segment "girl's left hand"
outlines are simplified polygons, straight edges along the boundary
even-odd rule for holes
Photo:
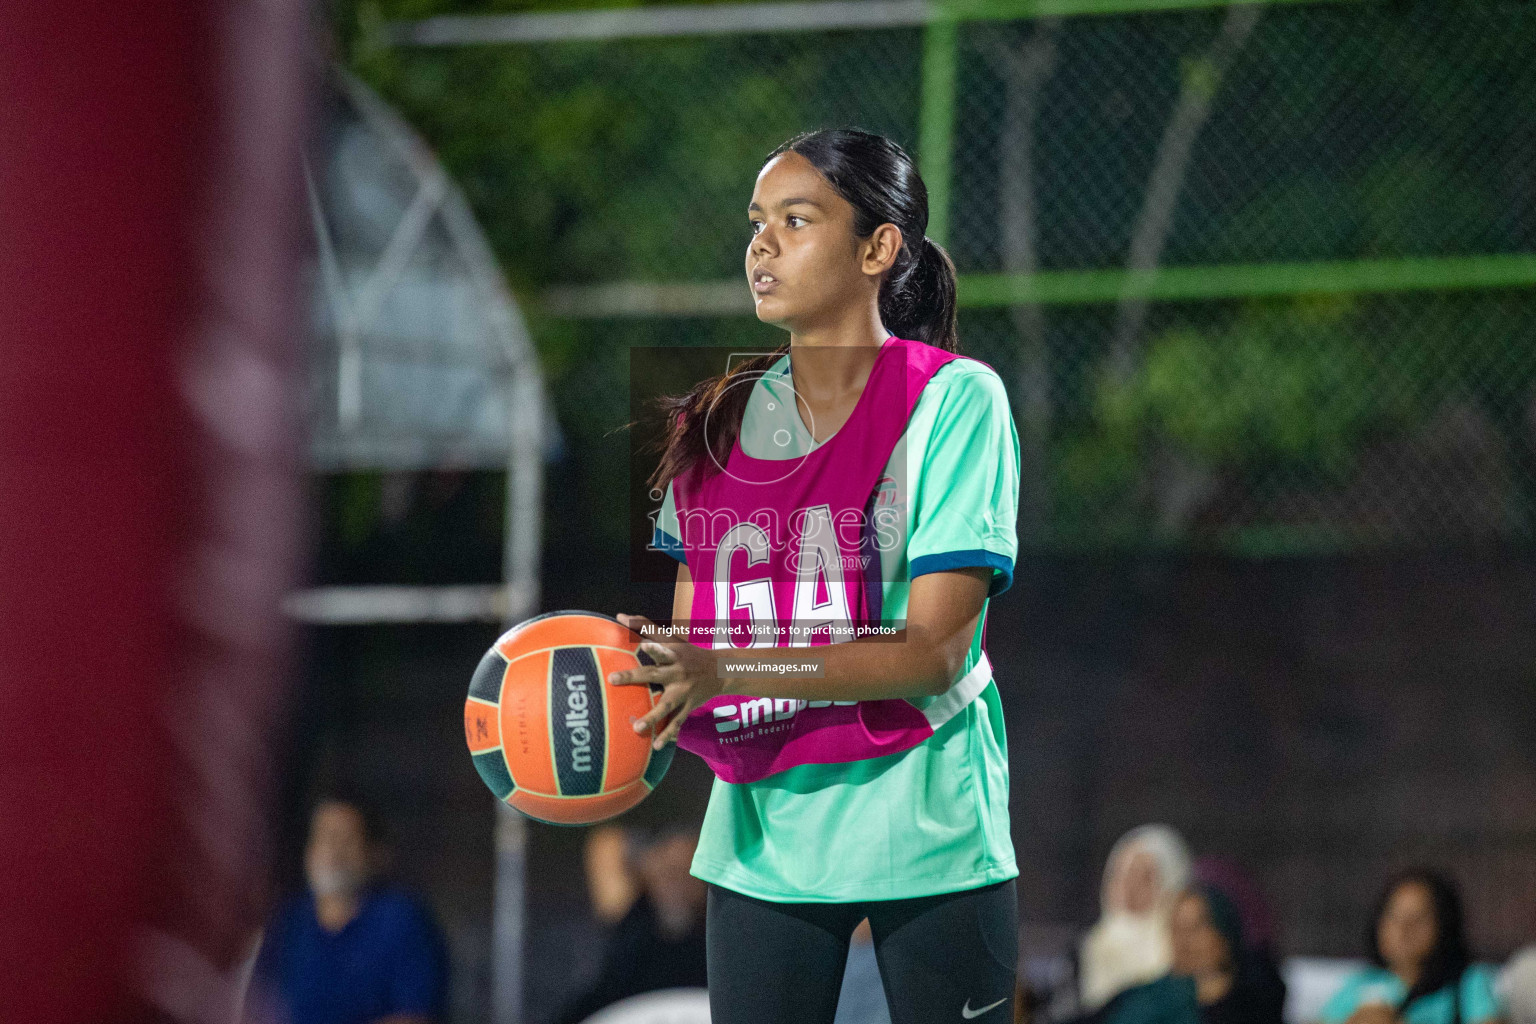
[[[660,750],[666,743],[675,741],[684,721],[693,710],[722,692],[724,682],[717,676],[717,659],[714,651],[696,646],[684,638],[652,634],[655,638],[643,640],[639,648],[658,664],[610,674],[607,681],[614,685],[663,685],[663,693],[651,711],[634,722],[636,732],[654,731],[653,748]],[[619,614],[617,618],[622,624],[643,636],[642,627],[655,625],[643,616]]]

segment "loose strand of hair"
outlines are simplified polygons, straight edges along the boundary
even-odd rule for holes
[[[724,466],[738,438],[751,387],[736,387],[747,379],[759,377],[790,349],[787,341],[774,351],[747,360],[727,372],[703,380],[684,395],[660,396],[655,403],[667,419],[667,431],[650,449],[661,452],[661,459],[647,482],[652,489],[663,490],[676,478],[699,466],[708,472],[708,464]],[[710,427],[710,437],[705,436],[706,421]]]

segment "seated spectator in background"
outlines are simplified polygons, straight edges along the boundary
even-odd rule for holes
[[[1238,864],[1226,858],[1217,856],[1201,856],[1193,863],[1192,876],[1195,882],[1212,884],[1233,902],[1240,918],[1244,943],[1249,950],[1274,958],[1275,929],[1273,916],[1269,904],[1259,886]]]
[[[1412,869],[1391,878],[1379,897],[1365,938],[1372,966],[1349,978],[1319,1014],[1324,1024],[1486,1024],[1498,1018],[1501,1011],[1493,988],[1493,973],[1485,968],[1471,965],[1459,896],[1451,880],[1428,869]]]
[[[1506,1009],[1509,1024],[1536,1024],[1536,946],[1527,946],[1512,956],[1501,973],[1498,986],[1501,1002]]]
[[[1151,824],[1132,829],[1115,844],[1107,860],[1101,894],[1101,917],[1085,937],[1080,954],[1080,1009],[1087,1014],[1100,1009],[1121,991],[1157,978],[1167,972],[1171,959],[1167,921],[1178,894],[1190,883],[1190,856],[1182,837],[1166,825]]]
[[[309,892],[284,904],[265,932],[252,983],[252,998],[280,1020],[296,1024],[424,1024],[442,1020],[446,987],[444,942],[428,914],[405,892],[373,882],[380,857],[378,826],[357,800],[330,797],[319,802],[313,810],[304,860]]]
[[[1200,857],[1194,864],[1193,873],[1196,884],[1212,887],[1229,900],[1237,915],[1241,941],[1241,985],[1250,992],[1268,991],[1270,1000],[1274,1000],[1276,1013],[1283,1012],[1287,991],[1275,951],[1275,931],[1273,915],[1263,892],[1250,876],[1235,863],[1223,857]]]
[[[707,888],[704,882],[689,873],[698,838],[696,828],[670,828],[648,839],[636,838],[631,855],[613,861],[610,850],[592,850],[591,842],[612,845],[611,836],[589,838],[588,867],[598,869],[598,875],[589,878],[596,912],[605,904],[617,906],[626,887],[602,876],[603,869],[629,873],[636,894],[606,942],[597,980],[591,989],[566,1003],[557,1016],[557,1024],[577,1024],[606,1006],[635,994],[676,987],[707,987],[704,928]]]
[[[1286,988],[1270,958],[1256,955],[1245,941],[1241,919],[1233,901],[1216,886],[1201,882],[1179,896],[1169,920],[1171,968],[1163,978],[1122,992],[1104,1010],[1100,1018],[1106,1024],[1281,1024]]]

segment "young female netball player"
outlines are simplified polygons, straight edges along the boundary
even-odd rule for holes
[[[1012,1020],[1017,951],[1016,863],[1009,833],[1007,752],[1000,703],[983,643],[986,602],[1012,582],[1019,443],[1002,382],[990,366],[956,354],[954,268],[945,252],[926,237],[927,191],[904,150],[879,135],[839,129],[801,135],[774,151],[758,176],[747,213],[751,231],[745,266],[759,319],[789,331],[788,345],[666,402],[671,424],[656,482],[667,484],[657,541],[679,559],[673,624],[691,623],[689,636],[670,636],[638,615],[620,618],[643,635],[655,665],[613,675],[611,683],[663,686],[657,706],[634,727],[703,756],[717,774],[691,873],[708,882],[706,937],[711,1013],[714,1024],[831,1024],[852,932],[867,916],[894,1024]],[[894,639],[873,626],[904,623]]]

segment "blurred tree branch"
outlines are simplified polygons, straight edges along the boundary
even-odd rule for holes
[[[1038,239],[1038,195],[1033,173],[1034,145],[1043,89],[1056,69],[1061,18],[1046,18],[1036,22],[1027,41],[1018,49],[994,37],[983,37],[978,47],[992,70],[1005,84],[1005,110],[1000,130],[998,170],[1001,200],[1003,269],[1029,275],[1040,270]],[[1028,537],[1043,538],[1047,529],[1050,503],[1048,455],[1052,416],[1051,372],[1045,313],[1038,302],[1012,305],[1009,312],[1021,345],[1022,366],[1019,375],[1019,418],[1025,426],[1021,440],[1021,493],[1020,526]]]

